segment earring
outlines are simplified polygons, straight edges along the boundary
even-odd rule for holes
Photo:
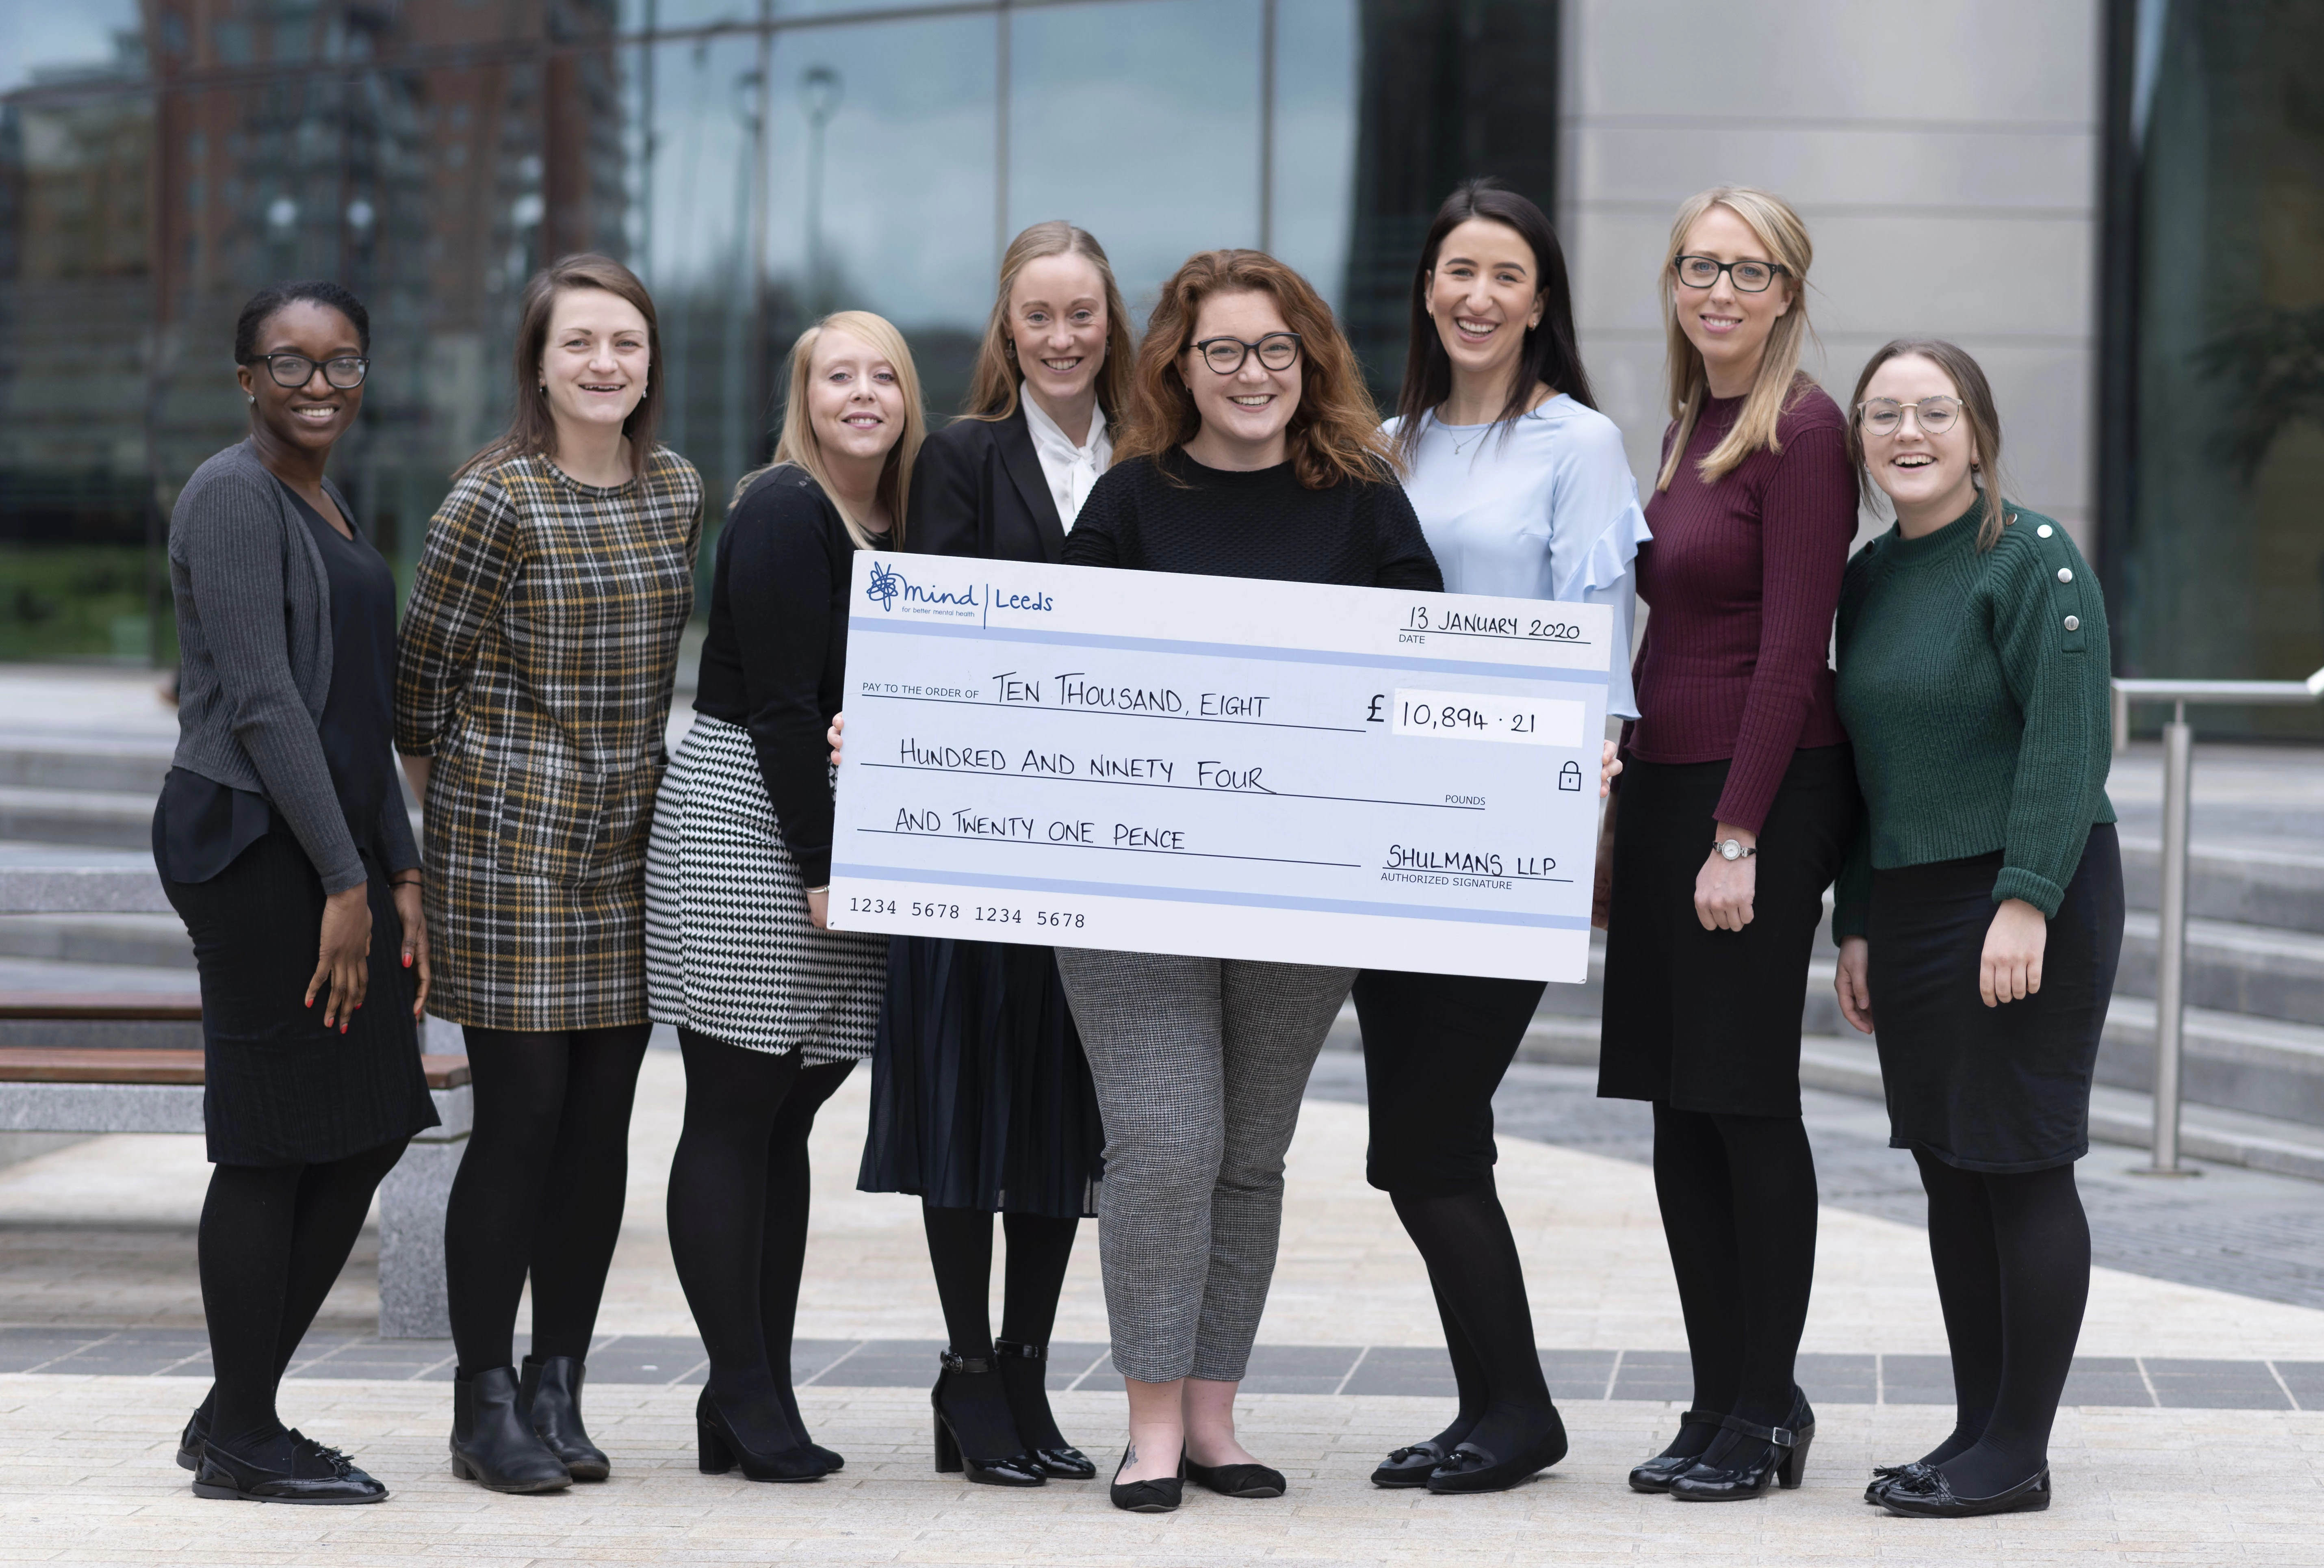
[[[254,393],[246,394],[246,399],[249,403],[254,405],[255,400]]]

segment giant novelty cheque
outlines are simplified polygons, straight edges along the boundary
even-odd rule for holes
[[[1582,982],[1585,978],[1611,618],[1604,606],[859,551],[854,559],[829,918],[840,929]]]

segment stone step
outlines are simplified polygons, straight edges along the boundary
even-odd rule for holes
[[[2190,1007],[2324,1026],[2324,934],[2192,918],[2188,921],[2186,952],[2186,1002]],[[2153,998],[2158,918],[2149,911],[2132,910],[2127,917],[2116,992],[2119,996]]]
[[[2324,1027],[2190,1007],[2182,1019],[2181,1097],[2188,1102],[2324,1126]],[[2110,1006],[2096,1070],[2099,1084],[2144,1093],[2151,1091],[2153,1078],[2155,1010],[2152,1001],[2116,994]]]
[[[77,964],[169,968],[191,972],[195,966],[192,950],[184,925],[174,914],[0,915],[0,957],[34,959]]]
[[[2264,849],[2198,844],[2190,848],[2189,895],[2190,917],[2324,934],[2324,855],[2304,846]],[[2126,835],[2122,840],[2126,902],[2135,910],[2154,910],[2160,906],[2160,841]]]
[[[160,786],[157,779],[152,788],[140,792],[70,787],[0,785],[0,839],[115,849],[151,848],[152,819]]]
[[[95,740],[70,745],[38,742],[13,743],[0,734],[0,788],[86,790],[143,795],[150,805],[171,763],[173,745],[147,741],[105,742]]]

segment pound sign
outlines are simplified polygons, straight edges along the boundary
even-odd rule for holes
[[[1385,700],[1385,694],[1377,694],[1370,699],[1366,723],[1385,723],[1385,718],[1381,712],[1381,706]]]

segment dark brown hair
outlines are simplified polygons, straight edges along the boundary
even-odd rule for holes
[[[1074,254],[1089,261],[1102,280],[1107,319],[1105,358],[1094,382],[1099,406],[1109,429],[1120,419],[1128,404],[1134,353],[1128,311],[1104,250],[1088,232],[1063,220],[1050,220],[1030,226],[1012,239],[1002,258],[995,302],[980,347],[964,410],[964,417],[995,420],[1009,417],[1016,409],[1024,375],[1014,355],[1010,303],[1015,283],[1028,263],[1050,256]]]
[[[1300,485],[1316,491],[1344,482],[1371,483],[1394,476],[1397,461],[1380,432],[1379,417],[1352,352],[1326,303],[1297,272],[1259,250],[1230,249],[1200,253],[1189,258],[1163,287],[1138,352],[1128,420],[1114,451],[1115,463],[1142,456],[1170,474],[1169,455],[1198,434],[1202,423],[1192,394],[1182,379],[1178,363],[1191,346],[1201,304],[1213,294],[1253,291],[1271,296],[1287,325],[1301,338],[1302,391],[1286,432],[1290,462]]]
[[[1848,452],[1868,507],[1876,506],[1881,494],[1869,474],[1863,438],[1861,407],[1870,380],[1881,366],[1895,358],[1916,355],[1930,360],[1947,374],[1956,388],[1973,445],[1972,470],[1981,489],[1987,513],[1978,530],[1978,549],[1987,551],[1997,542],[2008,521],[2004,495],[2005,480],[2001,464],[2001,435],[1997,409],[1987,379],[1977,361],[1960,347],[1945,340],[1897,338],[1882,346],[1868,362],[1857,381],[1849,406]]]
[[[1413,282],[1408,346],[1397,405],[1397,451],[1408,464],[1429,412],[1443,404],[1451,394],[1452,364],[1428,302],[1429,289],[1443,242],[1454,228],[1474,218],[1496,223],[1514,232],[1534,253],[1537,300],[1544,309],[1540,324],[1526,328],[1508,400],[1494,422],[1505,428],[1529,410],[1536,387],[1545,384],[1589,408],[1597,408],[1577,347],[1567,266],[1554,229],[1536,203],[1489,177],[1463,182],[1445,199],[1427,233]]]
[[[651,454],[660,402],[651,395],[663,383],[662,350],[652,299],[641,281],[624,265],[601,254],[583,254],[565,257],[531,276],[522,291],[513,357],[516,398],[508,430],[460,466],[454,477],[512,458],[550,455],[557,447],[554,420],[540,383],[541,365],[557,298],[572,290],[596,289],[615,295],[638,309],[647,324],[650,357],[645,393],[622,425],[622,433],[630,444],[632,475],[642,477]]]

